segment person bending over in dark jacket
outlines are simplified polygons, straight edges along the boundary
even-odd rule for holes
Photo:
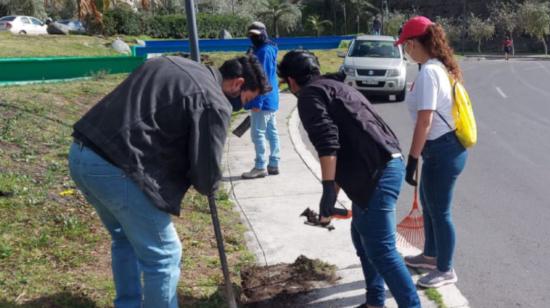
[[[137,69],[113,91],[101,100],[74,125],[74,143],[70,146],[69,165],[71,177],[95,210],[112,238],[112,268],[116,292],[114,307],[177,307],[177,288],[180,272],[181,244],[169,214],[180,215],[180,202],[191,185],[202,194],[213,194],[221,177],[220,163],[233,105],[237,109],[260,94],[269,92],[271,88],[256,57],[247,56],[226,61],[219,70],[179,57],[161,57],[150,60]]]
[[[323,191],[319,210],[322,222],[327,222],[334,213],[338,187],[342,188],[353,202],[351,230],[352,240],[361,262],[366,283],[367,293],[365,307],[383,307],[385,301],[384,280],[400,307],[420,307],[419,299],[410,274],[396,248],[396,237],[395,207],[405,174],[403,159],[397,138],[390,128],[374,110],[372,106],[362,94],[353,88],[337,80],[320,76],[319,62],[312,53],[301,51],[291,51],[284,56],[278,67],[279,76],[288,84],[290,89],[298,98],[298,112],[303,125],[319,156],[321,166]]]

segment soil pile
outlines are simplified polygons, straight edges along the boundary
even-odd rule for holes
[[[257,306],[268,307],[278,307],[278,304],[282,305],[290,300],[293,295],[304,293],[316,288],[326,287],[332,285],[340,278],[336,274],[336,266],[324,262],[318,259],[309,259],[301,254],[292,265],[283,263],[269,266],[252,266],[241,270],[242,291],[241,302],[251,307]]]

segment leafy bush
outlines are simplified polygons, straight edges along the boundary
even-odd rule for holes
[[[105,13],[103,18],[104,26],[103,34],[110,35],[122,34],[131,35],[145,34],[157,38],[183,38],[188,36],[187,27],[186,16],[181,14],[166,15],[146,16],[128,9],[120,8],[115,8]],[[228,30],[234,36],[246,37],[246,29],[251,21],[250,17],[243,17],[230,14],[210,14],[202,13],[197,15],[197,20],[198,34],[200,38],[216,38],[222,29]]]
[[[117,7],[112,9],[105,13],[103,17],[104,29],[104,33],[108,35],[122,34],[129,35],[138,35],[143,33],[142,20],[142,16],[138,13],[136,13],[131,10]]]
[[[182,15],[164,15],[160,16],[149,17],[145,18],[143,24],[144,29],[144,33],[152,37],[159,38],[182,38],[186,36],[187,32],[187,25],[185,17]]]

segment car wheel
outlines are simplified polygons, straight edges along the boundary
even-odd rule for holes
[[[18,32],[20,33],[18,34],[22,35],[26,35],[28,33],[24,30],[22,30]]]
[[[404,89],[396,94],[396,102],[401,102],[405,100],[406,92],[407,92],[407,88],[405,87]]]

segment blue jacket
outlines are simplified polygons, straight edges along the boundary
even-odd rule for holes
[[[277,74],[277,59],[278,47],[271,43],[267,43],[260,47],[253,49],[253,53],[259,60],[265,72],[267,79],[272,87],[272,91],[264,95],[258,96],[243,107],[247,110],[258,108],[265,111],[277,111],[279,107],[279,82]]]

